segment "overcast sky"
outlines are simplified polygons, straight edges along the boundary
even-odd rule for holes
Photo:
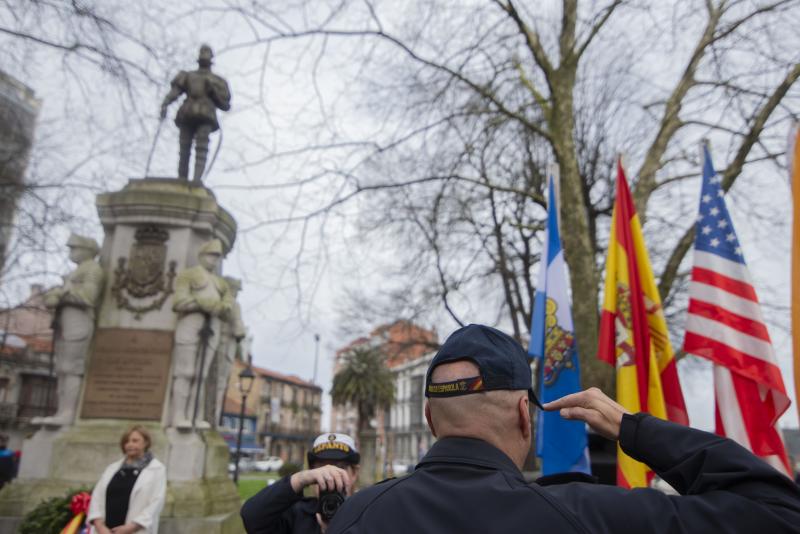
[[[0,47],[11,52],[0,57],[0,68],[29,85],[43,101],[31,171],[39,178],[64,175],[64,170],[82,162],[73,180],[92,187],[73,187],[61,202],[81,218],[50,230],[52,241],[64,243],[70,229],[103,239],[92,198],[97,192],[122,188],[128,178],[141,178],[158,123],[156,111],[177,69],[194,69],[198,45],[207,41],[216,52],[214,71],[228,79],[233,93],[233,110],[220,116],[223,132],[212,137],[210,157],[222,143],[219,155],[206,181],[240,225],[236,247],[224,264],[224,273],[243,279],[242,303],[245,321],[254,340],[252,355],[257,365],[311,379],[315,352],[314,334],[320,334],[318,382],[329,391],[334,350],[349,342],[339,318],[345,289],[354,284],[381,287],[382,264],[392,259],[392,246],[362,248],[355,227],[359,209],[365,207],[358,199],[341,207],[321,224],[262,224],[266,221],[307,212],[323,199],[328,182],[311,182],[306,186],[284,186],[309,178],[309,173],[324,167],[326,158],[339,160],[358,156],[345,147],[307,154],[301,148],[343,138],[365,139],[380,128],[358,98],[368,89],[356,59],[362,51],[347,41],[293,40],[242,46],[253,39],[253,30],[243,18],[230,13],[155,2],[107,2],[105,10],[124,9],[127,29],[149,42],[156,51],[153,55],[134,44],[123,44],[122,50],[147,68],[151,81],[134,73],[132,90],[124,89],[86,62],[65,58],[58,51],[23,47],[0,36]],[[788,389],[793,396],[788,324],[789,272],[789,238],[787,224],[772,226],[769,218],[788,220],[789,206],[787,178],[766,166],[763,175],[750,176],[731,191],[729,207],[762,301],[770,305],[765,311]],[[709,365],[696,361],[679,364],[692,424],[704,428],[713,427],[712,392]],[[44,265],[44,273],[33,278],[14,277],[6,298],[12,301],[23,297],[29,282],[57,283],[57,274],[68,271],[65,249],[56,255],[30,257],[21,270],[34,271],[33,265]],[[177,130],[170,121],[164,122],[149,175],[174,176],[177,163]],[[686,182],[679,197],[684,213],[696,205],[700,180]],[[435,327],[442,338],[457,325],[443,316],[424,326]],[[783,419],[783,425],[798,426],[794,406]],[[492,321],[495,314],[475,312],[469,321]],[[767,224],[750,224],[753,210],[763,214]],[[308,10],[305,18],[322,17],[325,10]],[[655,195],[651,203],[667,200]],[[174,117],[176,103],[168,115]]]

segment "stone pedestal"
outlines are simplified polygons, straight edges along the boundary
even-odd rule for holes
[[[65,494],[68,490],[93,486],[106,466],[121,457],[119,439],[125,429],[134,423],[145,424],[153,436],[152,453],[167,466],[168,495],[161,516],[161,533],[168,534],[188,532],[233,533],[244,532],[238,516],[239,495],[227,472],[229,455],[227,445],[215,430],[178,430],[168,427],[167,413],[170,400],[172,337],[178,317],[172,310],[172,282],[176,272],[197,264],[198,249],[210,239],[219,238],[227,252],[235,241],[236,223],[229,213],[218,205],[212,191],[173,179],[132,179],[122,190],[98,195],[96,204],[105,235],[99,259],[107,280],[97,318],[96,334],[88,356],[79,412],[73,426],[42,428],[24,442],[19,478],[0,492],[0,533],[16,531],[12,528],[24,514],[46,498]],[[116,368],[125,369],[118,377],[113,373]]]
[[[144,179],[133,179],[120,191],[98,195],[96,202],[99,216],[105,235],[100,254],[100,263],[107,269],[109,280],[98,316],[98,328],[113,327],[174,330],[177,318],[172,309],[172,299],[169,295],[158,308],[142,312],[137,310],[154,306],[163,296],[163,292],[154,295],[138,297],[127,288],[118,289],[122,271],[131,279],[130,285],[145,293],[155,258],[163,253],[162,268],[167,279],[174,261],[174,273],[197,264],[197,253],[202,244],[213,238],[220,239],[226,251],[231,250],[236,236],[236,224],[231,215],[218,204],[212,192],[204,187],[194,187],[175,179],[148,178]],[[123,270],[120,269],[120,259],[124,260]],[[158,231],[167,231],[166,235],[158,235]]]

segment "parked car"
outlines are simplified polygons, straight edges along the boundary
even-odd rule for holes
[[[397,477],[405,475],[411,473],[414,469],[414,465],[408,462],[400,461],[394,461],[392,464],[392,470],[393,474]]]
[[[256,470],[253,459],[246,457],[242,457],[239,461],[239,472],[242,473]],[[232,460],[228,465],[228,472],[232,475],[235,469],[235,464]]]
[[[258,471],[266,472],[277,471],[282,467],[284,463],[282,459],[274,456],[270,456],[254,462],[254,469]]]

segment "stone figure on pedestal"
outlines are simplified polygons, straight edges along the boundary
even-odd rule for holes
[[[240,305],[236,299],[241,288],[241,281],[234,277],[224,277],[230,289],[233,300],[233,306],[227,321],[222,324],[222,338],[215,359],[216,372],[215,397],[215,422],[218,426],[220,421],[230,372],[233,362],[241,352],[242,348],[241,344],[246,335],[246,328],[243,324]]]
[[[204,405],[205,382],[211,362],[220,342],[222,322],[228,320],[234,301],[226,280],[215,274],[223,253],[221,241],[214,239],[201,246],[198,256],[199,265],[179,272],[176,278],[173,310],[179,313],[175,334],[171,407],[171,425],[179,429],[197,428],[202,429],[211,428],[205,417],[215,414],[205,414]]]
[[[57,388],[58,408],[55,415],[43,418],[37,418],[34,423],[53,425],[68,425],[74,421],[80,390],[85,369],[86,356],[93,336],[95,325],[95,311],[100,302],[104,280],[103,268],[94,260],[100,249],[95,239],[72,234],[67,243],[70,250],[69,257],[77,265],[76,269],[64,277],[64,284],[47,292],[45,296],[45,304],[54,310],[54,355],[58,384]]]
[[[166,118],[167,107],[184,93],[186,97],[176,114],[175,123],[180,130],[180,150],[178,172],[179,179],[188,180],[189,157],[193,140],[195,147],[195,165],[193,179],[195,183],[200,184],[204,172],[207,157],[210,133],[219,129],[216,113],[216,108],[226,111],[230,109],[231,94],[226,80],[211,72],[213,53],[209,45],[201,45],[198,61],[199,69],[192,71],[180,71],[172,81],[170,90],[163,100],[160,114],[162,119]]]

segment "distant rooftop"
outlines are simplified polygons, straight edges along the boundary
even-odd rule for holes
[[[321,391],[322,388],[318,385],[306,380],[304,380],[295,375],[287,375],[271,370],[255,366],[251,366],[252,370],[257,374],[263,377],[267,377],[304,387],[317,389]]]

